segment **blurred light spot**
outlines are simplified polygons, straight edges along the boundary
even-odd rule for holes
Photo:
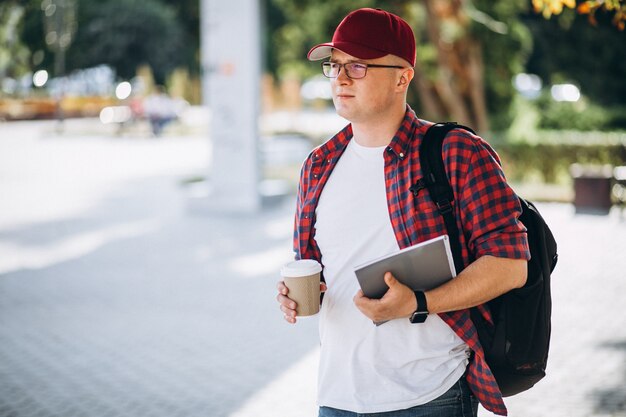
[[[540,94],[542,86],[542,82],[539,76],[534,74],[520,73],[515,76],[513,80],[513,84],[515,88],[522,96],[533,99],[538,97]]]
[[[558,101],[575,102],[579,100],[581,95],[579,88],[572,84],[556,84],[551,87],[551,95],[554,100]]]
[[[70,44],[72,39],[71,34],[67,33],[64,33],[59,39],[59,45],[62,49],[66,49],[68,48]]]
[[[129,97],[132,91],[132,87],[130,83],[126,81],[125,81],[118,84],[115,91],[115,94],[118,99],[123,100]]]
[[[58,37],[56,32],[54,31],[50,31],[52,32],[48,32],[45,37],[45,40],[48,45],[52,45],[56,43]]]
[[[45,7],[44,11],[46,16],[49,17],[53,15],[56,11],[56,5],[54,4],[49,4]]]
[[[48,79],[49,76],[47,71],[45,70],[39,70],[34,73],[33,78],[33,84],[37,87],[42,87],[47,83]]]
[[[131,119],[132,113],[130,107],[126,106],[110,106],[102,109],[99,116],[101,123],[105,124],[118,123],[122,123],[126,122]]]

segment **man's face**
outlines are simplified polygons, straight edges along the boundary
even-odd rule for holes
[[[346,74],[345,68],[342,67],[337,77],[331,79],[332,98],[338,114],[353,123],[374,122],[387,115],[387,113],[398,98],[398,91],[397,86],[399,77],[402,70],[391,68],[368,68],[366,76],[360,79],[351,79]],[[398,65],[399,61],[390,55],[381,58],[364,60],[352,56],[338,50],[333,50],[330,61],[341,64],[355,62],[368,64],[389,65]]]

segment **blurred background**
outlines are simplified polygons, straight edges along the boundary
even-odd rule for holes
[[[258,191],[262,205],[248,213],[206,210],[217,145],[212,116],[218,103],[208,99],[210,67],[202,53],[213,32],[204,12],[211,0],[1,0],[0,5],[0,417],[43,416],[230,416],[309,417],[315,415],[315,372],[318,339],[315,318],[290,326],[283,322],[274,299],[280,264],[290,259],[294,201],[300,165],[309,152],[348,123],[334,114],[329,84],[318,63],[305,60],[310,46],[329,40],[338,22],[355,7],[379,7],[402,16],[411,24],[417,39],[417,65],[408,100],[419,117],[435,121],[452,120],[475,128],[500,154],[507,177],[519,195],[538,202],[560,245],[561,260],[554,277],[553,344],[548,376],[532,390],[508,400],[512,416],[626,416],[626,315],[620,307],[626,293],[626,213],[626,3],[618,0],[394,0],[322,1],[268,0],[213,3],[234,14],[241,5],[258,8],[258,54],[256,135],[250,143],[258,163]],[[233,67],[219,69],[229,76]]]
[[[310,46],[330,38],[337,22],[354,7],[383,7],[404,17],[413,26],[418,43],[416,75],[408,100],[421,117],[432,120],[453,120],[473,127],[490,140],[502,156],[510,181],[550,186],[528,189],[537,199],[573,200],[571,163],[620,166],[626,158],[621,134],[626,128],[626,32],[624,28],[624,7],[621,1],[527,0],[505,1],[375,1],[343,2],[264,0],[260,3],[262,79],[259,85],[264,133],[298,133],[316,144],[332,133],[335,126],[311,132],[299,128],[297,117],[284,112],[314,111],[319,113],[332,107],[329,88],[317,65],[303,59]],[[102,0],[4,0],[0,6],[0,121],[95,117],[119,133],[146,133],[145,121],[160,111],[170,130],[197,130],[207,126],[209,112],[198,108],[208,101],[202,97],[202,75],[208,71],[201,63],[201,9],[199,0]],[[151,133],[161,134],[158,126]]]

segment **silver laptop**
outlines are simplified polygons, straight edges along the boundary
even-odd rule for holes
[[[355,267],[356,275],[363,292],[367,297],[377,299],[382,297],[389,288],[384,281],[384,274],[389,271],[400,281],[414,290],[428,290],[441,285],[456,276],[456,272],[450,248],[448,235],[443,235],[438,237],[415,245]]]

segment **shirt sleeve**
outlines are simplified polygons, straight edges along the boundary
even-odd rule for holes
[[[301,259],[301,242],[300,235],[301,229],[300,220],[302,216],[302,212],[304,203],[304,198],[306,179],[307,166],[308,158],[303,164],[301,168],[299,182],[297,189],[296,202],[293,231],[293,246],[294,256],[296,260]]]
[[[460,217],[470,256],[475,259],[488,255],[504,258],[519,259],[530,259],[525,226],[519,220],[521,213],[521,206],[518,197],[508,184],[501,167],[498,155],[481,137],[463,133],[454,135],[448,146],[447,165],[452,167],[451,183],[455,190],[459,204]]]

